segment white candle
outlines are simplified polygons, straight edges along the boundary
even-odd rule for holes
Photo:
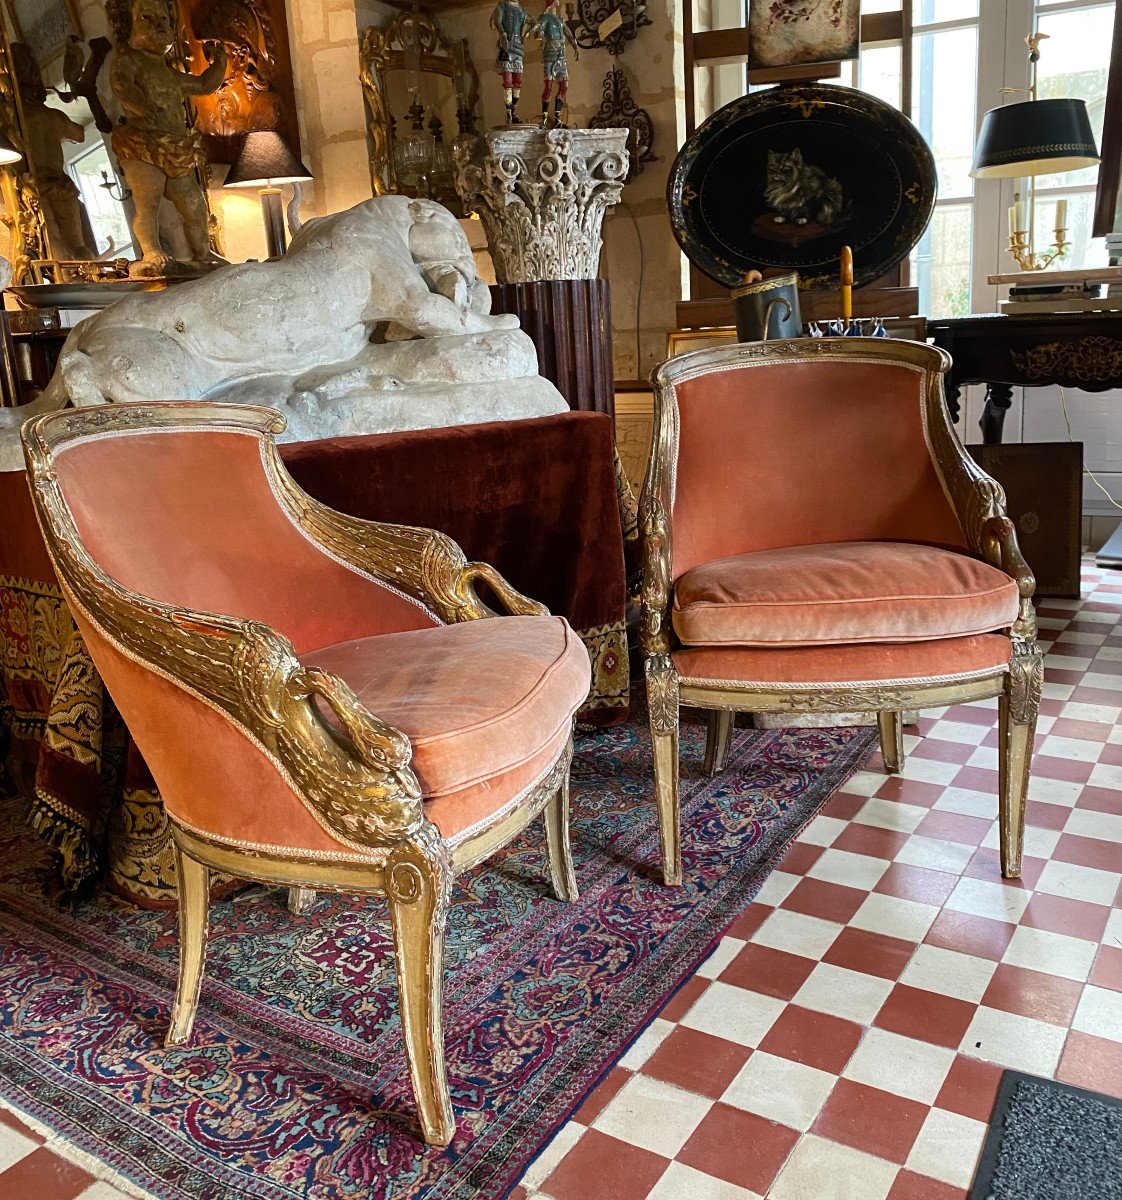
[[[1018,199],[1014,204],[1015,232],[1021,232],[1026,230],[1025,217],[1025,207],[1024,202]]]
[[[1067,213],[1068,203],[1066,199],[1057,200],[1054,230],[1066,230],[1067,226]]]
[[[1011,205],[1008,210],[1009,233],[1011,238],[1017,232],[1016,221],[1016,212],[1015,205]]]

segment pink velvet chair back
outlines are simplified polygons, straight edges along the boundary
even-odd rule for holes
[[[961,550],[967,543],[941,482],[927,441],[929,390],[938,387],[941,352],[914,344],[877,341],[823,358],[798,353],[804,341],[785,341],[772,357],[760,357],[760,347],[739,345],[698,352],[665,362],[656,374],[656,440],[663,430],[671,500],[674,578],[698,564],[756,550],[841,541],[888,540],[923,542]],[[917,355],[930,365],[916,365]]]
[[[49,536],[75,541],[114,584],[164,605],[263,622],[289,638],[298,654],[353,638],[436,625],[438,620],[412,601],[337,559],[304,532],[280,490],[284,472],[266,436],[284,426],[269,410],[187,403],[175,405],[113,405],[99,424],[97,413],[52,414],[56,427],[72,419],[75,429],[58,436],[48,459],[40,451],[32,482],[38,493],[47,491],[52,476],[69,514]],[[76,596],[90,569],[69,565],[58,574],[89,652],[154,777],[167,812],[181,825],[238,846],[279,847],[328,857],[355,853],[334,836],[270,753],[238,720],[160,667],[149,648],[138,653],[127,637],[108,634],[96,602],[85,609]]]
[[[434,625],[436,621],[418,605],[336,559],[306,535],[274,489],[272,474],[284,468],[269,459],[266,439],[256,429],[215,426],[196,428],[120,430],[72,440],[54,454],[55,475],[87,551],[109,576],[128,589],[162,603],[264,622],[290,638],[298,654],[358,637]]]

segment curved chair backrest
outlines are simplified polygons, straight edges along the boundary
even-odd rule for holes
[[[351,638],[433,625],[436,621],[417,604],[334,557],[303,530],[292,507],[299,495],[276,455],[271,435],[284,428],[277,413],[238,405],[195,404],[106,406],[113,423],[101,426],[96,419],[102,410],[91,411],[88,420],[63,437],[50,430],[49,462],[80,541],[103,572],[126,589],[165,604],[261,621],[286,635],[299,654]],[[81,423],[86,410],[77,410],[72,416]]]
[[[271,437],[285,426],[273,410],[193,402],[181,404],[118,405],[56,413],[36,418],[24,428],[25,451],[37,514],[62,587],[89,651],[152,772],[170,816],[192,828],[240,844],[274,844],[337,854],[340,840],[303,794],[306,789],[282,765],[275,740],[285,734],[275,706],[292,702],[282,683],[299,664],[277,645],[272,629],[290,640],[297,654],[351,638],[438,624],[427,610],[336,557],[301,528],[297,507],[303,498],[280,466]],[[329,757],[336,752],[330,737],[313,728]]]
[[[701,350],[665,361],[655,372],[655,431],[644,496],[659,497],[671,518],[674,577],[703,562],[756,550],[838,541],[885,540],[927,542],[961,550],[967,542],[942,483],[931,447],[931,435],[955,437],[944,407],[941,378],[950,361],[942,351],[922,344],[879,339],[793,339]]]

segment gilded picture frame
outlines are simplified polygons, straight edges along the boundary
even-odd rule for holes
[[[752,69],[795,66],[804,64],[843,61],[858,58],[860,42],[860,0],[749,0],[749,34],[748,67]]]

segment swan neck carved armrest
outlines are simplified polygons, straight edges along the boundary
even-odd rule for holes
[[[412,750],[408,737],[366,710],[346,684],[323,671],[302,667],[289,640],[262,623],[162,604],[125,589],[104,573],[76,538],[56,480],[40,477],[35,493],[41,519],[51,532],[49,540],[56,569],[70,600],[118,652],[215,706],[284,769],[291,783],[338,839],[359,849],[389,848],[421,834],[426,824],[419,783],[410,765]],[[318,707],[320,698],[336,715],[342,732],[333,727]]]
[[[445,624],[496,615],[475,593],[475,584],[480,581],[489,587],[501,605],[512,615],[548,615],[548,608],[522,595],[488,564],[469,562],[460,547],[447,535],[425,528],[369,521],[336,511],[308,496],[292,481],[274,455],[273,472],[284,502],[306,532],[336,557],[420,602]]]
[[[933,373],[929,378],[926,407],[929,442],[933,459],[972,552],[1003,571],[1017,583],[1021,600],[1019,614],[1013,628],[1014,636],[1035,638],[1036,626],[1032,600],[1035,590],[1035,578],[1018,545],[1015,528],[1006,511],[1006,498],[1001,485],[984,471],[966,452],[951,424],[944,398],[942,374]]]

